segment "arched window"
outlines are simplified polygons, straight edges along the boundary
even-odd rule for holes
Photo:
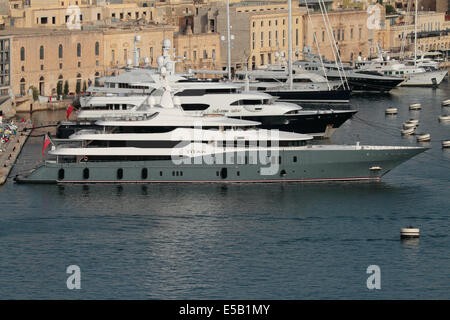
[[[43,76],[41,76],[39,80],[39,93],[42,97],[43,96],[45,95],[45,82],[44,82],[45,80]]]
[[[63,76],[61,73],[58,77],[57,87],[56,90],[58,95],[62,95],[63,93]]]
[[[99,72],[96,72],[95,74],[95,78],[94,82],[95,86],[98,86],[99,85],[99,81],[98,80],[100,76]]]
[[[26,89],[25,91],[26,83],[26,82],[24,78],[23,77],[20,81],[20,95],[23,96],[26,94]]]
[[[44,58],[44,46],[40,46],[40,59],[43,60]]]
[[[96,42],[95,45],[95,55],[98,56],[99,56],[99,50],[100,50],[99,46],[99,42]]]
[[[23,47],[21,47],[20,52],[20,57],[21,61],[25,61],[25,48]]]
[[[77,45],[77,57],[81,57],[81,45],[79,42]]]
[[[63,57],[63,48],[62,44],[60,44],[58,50],[58,55],[59,59],[62,59]]]

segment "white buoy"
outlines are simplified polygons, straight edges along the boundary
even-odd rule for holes
[[[429,133],[426,133],[422,134],[418,134],[417,139],[418,142],[426,142],[431,140],[431,135]]]
[[[401,228],[401,231],[400,236],[401,234],[401,239],[408,239],[419,238],[420,234],[420,229],[418,228],[414,228],[411,226],[410,226],[406,228]]]
[[[386,114],[393,115],[398,113],[398,109],[396,108],[387,108],[385,111]]]
[[[401,134],[404,135],[410,135],[414,134],[415,131],[415,127],[411,127],[413,128],[409,128],[407,129],[401,130]]]
[[[442,103],[442,106],[450,106],[450,99],[446,99],[448,100],[444,100]]]
[[[439,121],[441,122],[445,122],[450,121],[450,115],[442,115],[440,116],[439,117]]]
[[[421,108],[421,104],[417,103],[415,104],[411,104],[409,108],[411,110],[420,110]]]
[[[443,141],[442,142],[442,148],[450,148],[450,140],[445,140]]]
[[[407,123],[403,123],[403,129],[417,128],[416,127],[417,125],[413,123],[405,122]]]

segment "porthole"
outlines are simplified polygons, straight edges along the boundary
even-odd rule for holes
[[[143,179],[144,180],[148,178],[148,170],[147,168],[143,168],[141,171],[141,179]]]
[[[117,179],[120,180],[123,178],[123,169],[121,168],[120,167],[117,171]]]
[[[90,173],[88,168],[84,168],[83,171],[83,179],[87,180],[88,178],[89,180]]]
[[[64,169],[59,169],[58,174],[58,178],[59,180],[63,180],[65,177],[65,173]]]

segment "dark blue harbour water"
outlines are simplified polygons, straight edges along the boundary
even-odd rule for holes
[[[439,89],[419,88],[399,88],[387,95],[371,95],[352,98],[351,105],[359,111],[357,117],[338,130],[329,143],[355,143],[389,145],[416,145],[414,138],[401,138],[400,129],[403,122],[412,118],[420,119],[419,132],[431,132],[430,150],[396,168],[379,183],[301,184],[249,184],[123,185],[55,186],[17,185],[10,181],[0,189],[0,298],[9,299],[89,299],[93,298],[110,299],[366,299],[450,299],[450,152],[441,150],[441,140],[450,138],[450,124],[438,123],[437,116],[450,112],[450,108],[441,108],[441,101],[450,98],[450,85],[444,82]],[[42,138],[29,139],[13,174],[30,167],[40,157]],[[68,290],[66,286],[66,267],[74,264],[81,268],[81,290]],[[368,290],[366,269],[369,265],[378,265],[381,270],[381,290]],[[400,242],[399,228],[411,225],[421,228],[421,240]],[[384,109],[393,105],[399,108],[398,116],[385,117]],[[408,111],[409,104],[422,102],[422,112]],[[43,118],[46,114],[34,114]]]

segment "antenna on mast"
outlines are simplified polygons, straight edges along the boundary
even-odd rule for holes
[[[229,0],[227,0],[226,6],[227,10],[226,13],[227,11],[227,64],[228,80],[231,81],[231,46],[230,21],[230,4]]]
[[[288,79],[289,83],[289,89],[292,90],[293,86],[292,65],[292,0],[288,0],[288,69],[289,75]]]

